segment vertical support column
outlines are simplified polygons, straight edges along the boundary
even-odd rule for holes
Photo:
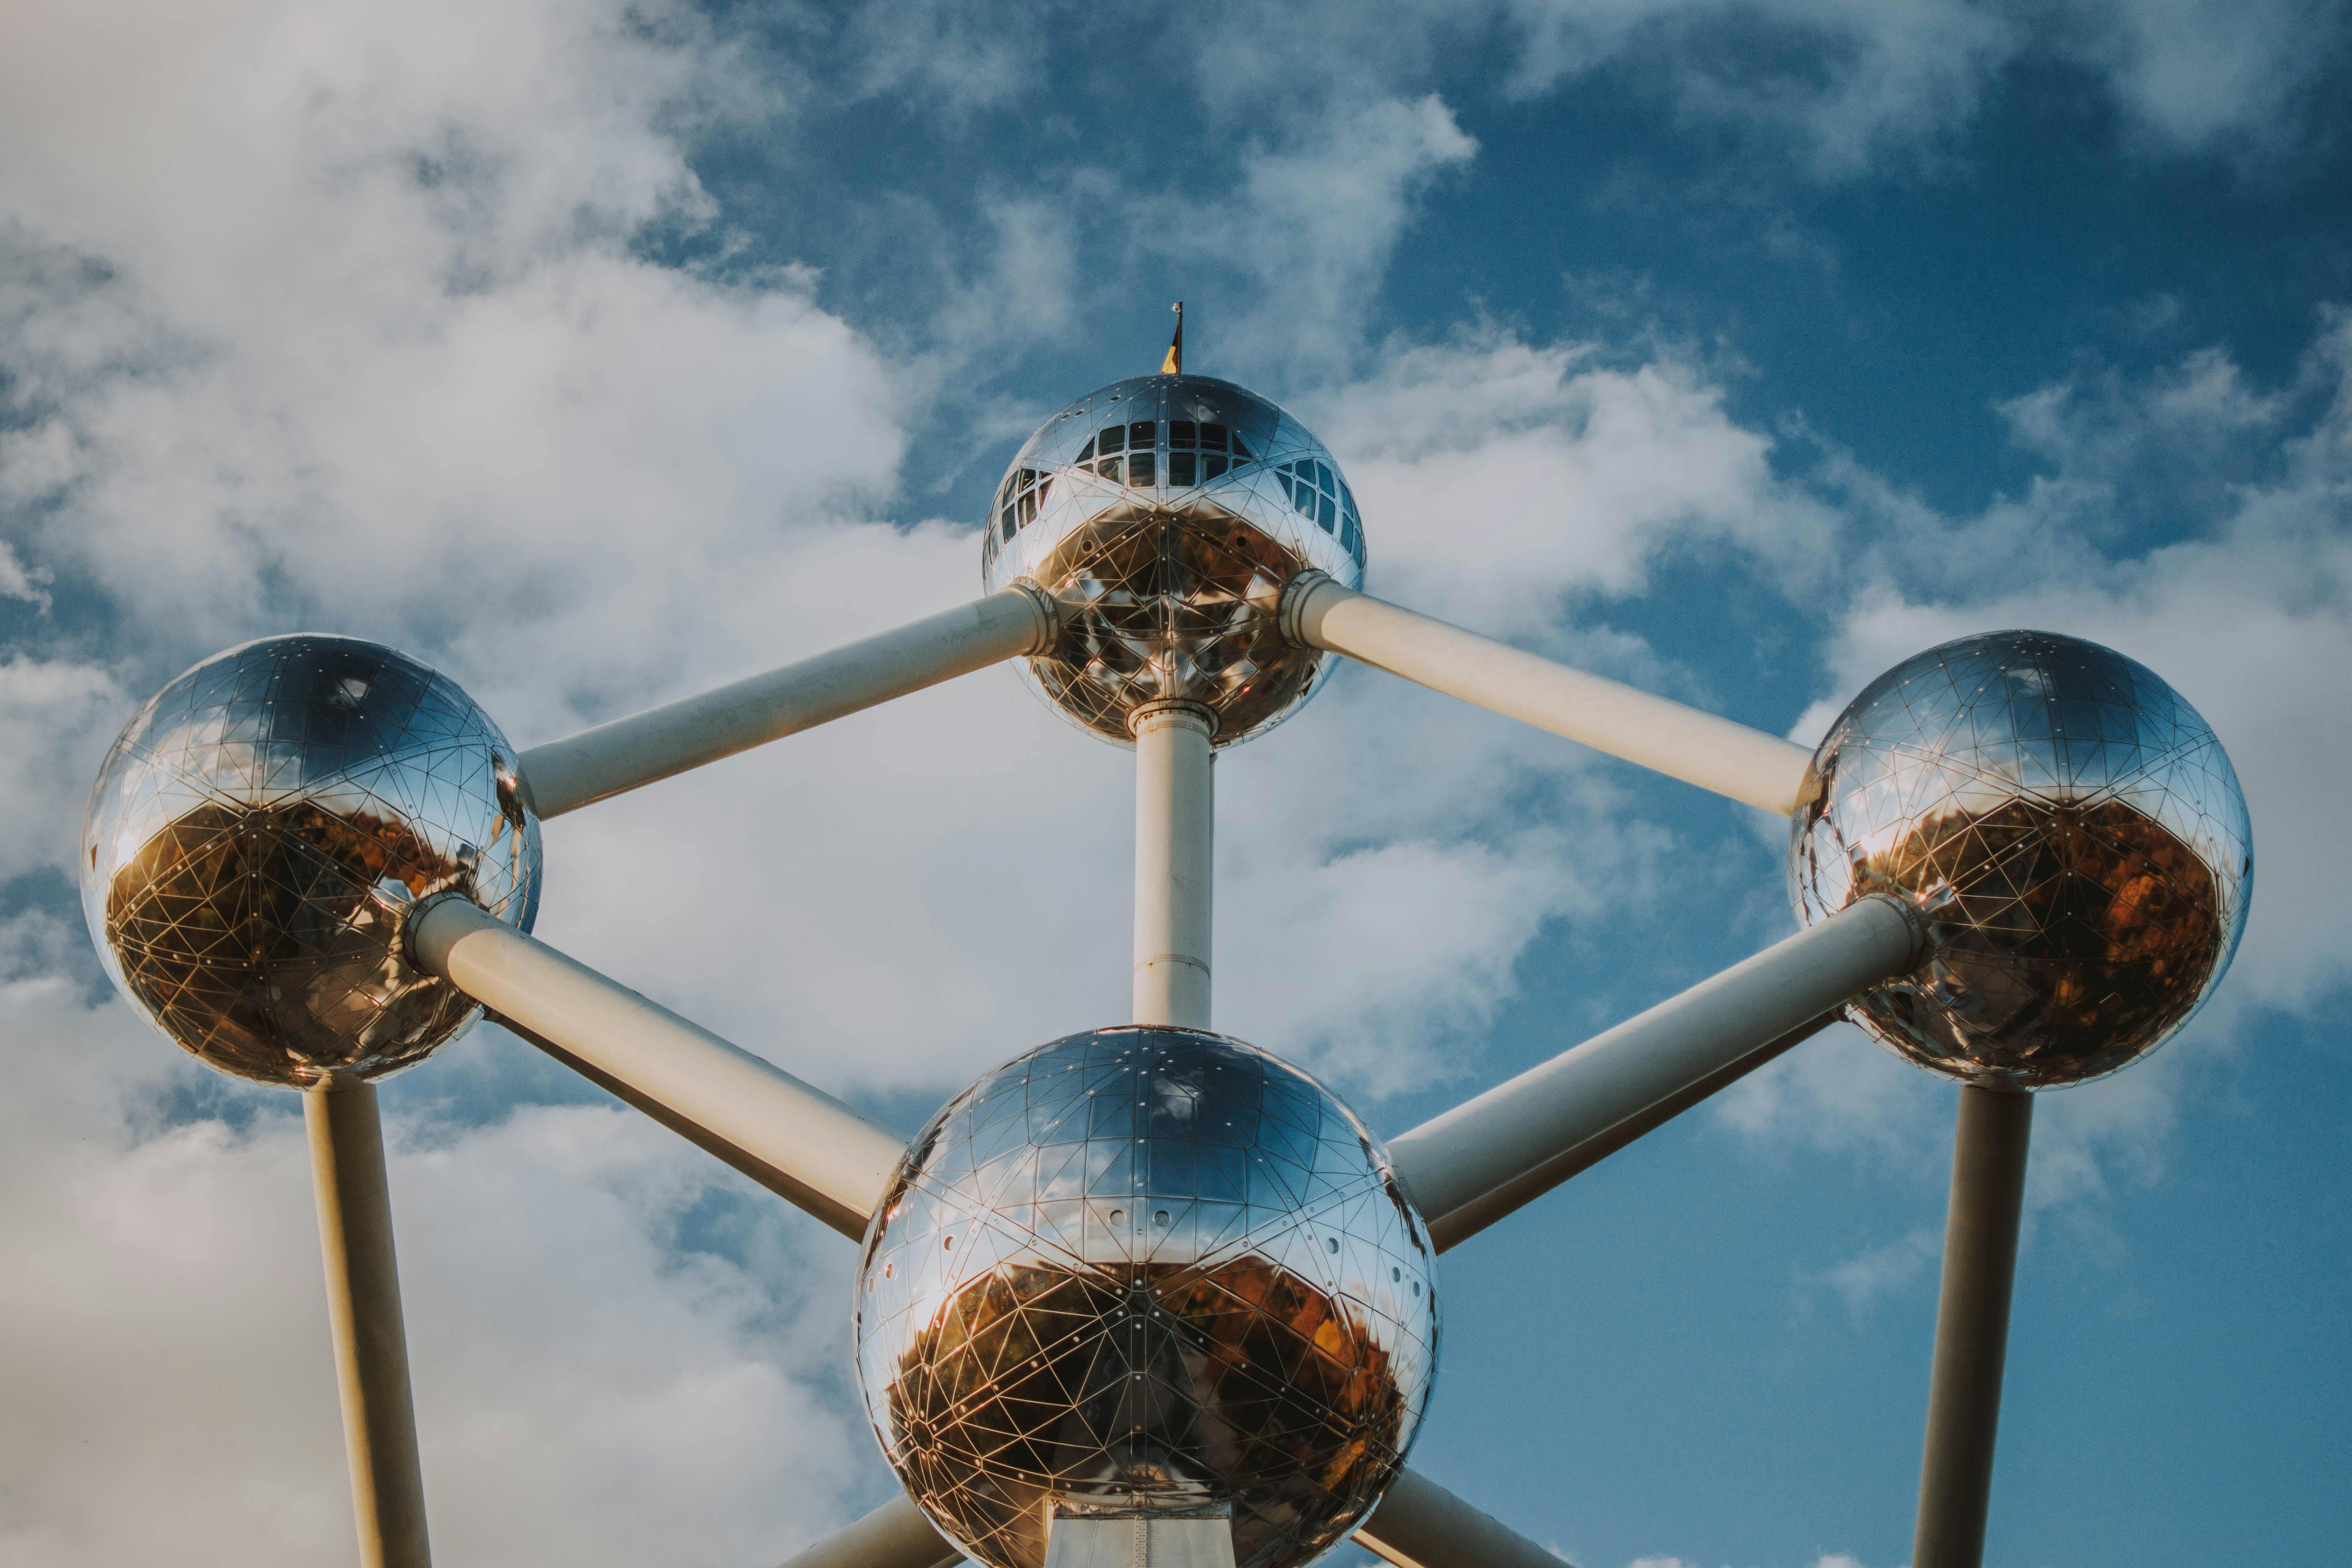
[[[377,1100],[373,1087],[357,1082],[308,1090],[303,1096],[362,1568],[429,1568],[430,1561]]]
[[[1960,1090],[1937,1323],[1913,1561],[1914,1568],[1980,1568],[1984,1543],[2032,1111],[2032,1096],[1968,1086]]]
[[[1211,938],[1213,826],[1213,716],[1194,703],[1171,702],[1144,707],[1129,722],[1137,751],[1137,827],[1133,987],[1133,1022],[1206,1030],[1211,1025]]]

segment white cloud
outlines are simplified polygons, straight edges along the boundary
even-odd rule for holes
[[[445,1555],[482,1563],[682,1562],[719,1564],[778,1558],[846,1514],[842,1498],[872,1469],[858,1424],[829,1389],[845,1321],[847,1249],[812,1225],[731,1197],[742,1184],[666,1133],[617,1110],[527,1107],[485,1127],[437,1129],[422,1144],[394,1122],[392,1174],[432,1524]],[[226,1119],[172,1112],[204,1078],[112,1000],[92,1009],[59,977],[0,984],[0,1401],[11,1416],[0,1428],[0,1559],[29,1568],[163,1558],[191,1563],[306,1564],[349,1554],[351,1530],[303,1138],[291,1095],[236,1091]],[[716,1205],[740,1232],[722,1257],[680,1229]],[[37,946],[60,933],[14,931]]]
[[[1883,531],[1871,543],[1829,649],[1835,686],[1790,731],[1810,744],[1866,680],[1916,651],[1970,632],[2024,626],[2087,637],[2141,660],[2180,689],[2216,727],[2245,788],[2254,833],[2256,880],[2244,940],[2230,975],[2182,1040],[2106,1080],[2040,1097],[2029,1208],[2096,1228],[2097,1202],[2119,1184],[2145,1187],[2160,1178],[2182,1102],[2209,1089],[2246,1009],[2264,1005],[2307,1011],[2339,994],[2352,971],[2336,893],[2352,869],[2336,804],[2352,750],[2340,721],[2343,670],[2352,669],[2352,318],[2329,317],[2291,395],[2250,392],[2228,355],[2208,350],[2137,384],[2116,377],[2045,387],[2005,405],[2023,441],[2054,465],[2058,476],[1969,519],[1945,520],[1902,498],[1848,485]],[[1734,1087],[1716,1102],[1714,1115],[1755,1139],[1853,1152],[1931,1190],[1940,1185],[1951,1113],[1949,1089],[1840,1026]],[[2136,555],[2108,557],[2095,543],[2119,504],[2114,486],[2151,461],[2138,454],[2160,445],[2195,476],[2256,448],[2261,477],[2210,488],[2214,513],[2191,537]]]
[[[2200,150],[2220,146],[2273,154],[2293,150],[2304,113],[2325,87],[2326,72],[2344,58],[2348,21],[2341,6],[2320,0],[2257,0],[2252,4],[2224,4],[2218,0],[2136,0],[2075,7],[2062,21],[2074,54],[2106,74],[2112,89],[2147,139],[2160,146]]]
[[[67,866],[75,855],[79,827],[79,809],[121,714],[124,695],[105,668],[68,659],[43,659],[16,653],[0,663],[0,814],[14,828],[0,843],[0,880],[41,867]]]
[[[1619,59],[1655,80],[1682,114],[1698,121],[1749,125],[1790,144],[1814,173],[1833,177],[1857,174],[1884,153],[1908,154],[1969,120],[1990,79],[2021,42],[2020,27],[1997,9],[1937,0],[1878,5],[1870,0],[1772,0],[1761,5],[1729,5],[1718,0],[1506,0],[1501,9],[1526,39],[1517,76],[1518,91],[1533,94]]]
[[[0,501],[16,520],[0,597],[95,603],[120,627],[106,662],[46,644],[0,665],[0,800],[17,826],[0,876],[64,865],[96,752],[137,696],[189,658],[246,636],[309,623],[385,637],[449,668],[523,742],[828,646],[971,595],[976,550],[955,526],[892,523],[911,420],[990,345],[1062,330],[1076,243],[1063,208],[1016,191],[991,199],[994,258],[940,315],[942,346],[898,354],[824,309],[806,270],[720,280],[649,261],[631,241],[710,216],[684,151],[694,124],[785,111],[687,5],[296,6],[47,6],[14,24],[0,74],[0,347],[16,407],[0,444]],[[1129,818],[1126,764],[991,673],[551,825],[548,938],[829,1086],[939,1089],[1047,1037],[1125,1014]],[[605,1111],[526,1107],[475,1127],[419,1113],[395,1169],[437,1533],[465,1561],[779,1558],[877,1471],[829,1389],[843,1255],[796,1222],[746,1222],[726,1249],[698,1246],[693,1219],[734,1189],[662,1133]],[[90,1009],[58,978],[73,932],[34,921],[4,933],[26,970],[4,994],[5,1205],[0,1369],[18,1447],[0,1457],[0,1555],[38,1564],[232,1551],[238,1562],[309,1561],[343,1549],[342,1491],[299,1142],[282,1110],[211,1116],[192,1075],[113,1005]],[[1641,909],[1672,846],[1571,749],[1355,672],[1282,732],[1221,763],[1220,1020],[1369,1093],[1479,1068],[1475,1047],[1533,942],[1592,917],[1598,887]],[[1384,592],[1703,700],[1699,682],[1638,643],[1562,626],[1578,594],[1634,592],[1669,542],[1722,544],[1785,582],[1811,581],[1838,527],[1828,502],[1772,475],[1770,439],[1731,418],[1706,370],[1667,354],[1646,365],[1493,332],[1391,353],[1369,382],[1330,389],[1317,415],[1368,501]],[[1187,207],[1223,247],[1238,232],[1267,314],[1314,368],[1354,363],[1360,309],[1428,187],[1476,148],[1447,102],[1397,89],[1284,121],[1246,153],[1234,202]],[[1849,1037],[1751,1080],[1727,1111],[1761,1135],[1820,1101],[1828,1136],[1903,1160],[1887,1132],[1925,1117],[1932,1087]],[[1895,40],[1811,108],[1825,144],[1859,146],[1973,70],[1904,57]],[[2263,651],[2340,658],[2337,622],[2280,588],[2285,545],[2176,573],[2174,606],[2226,614],[2215,584],[2309,630]],[[1880,594],[1844,621],[1839,679],[1973,606]],[[972,53],[967,107],[1006,101],[1024,64],[983,39],[940,36]],[[2209,366],[2181,385],[2253,429],[2283,418]],[[2126,1135],[2085,1114],[2074,1188],[2103,1179]],[[2087,599],[2127,621],[2147,585],[2119,568]],[[2310,717],[2301,690],[2276,693],[2278,751]],[[2311,954],[2271,962],[2315,986],[2335,971]],[[1881,26],[1831,7],[1819,26]],[[940,85],[918,68],[869,83]]]
[[[1780,569],[1798,570],[1827,547],[1833,520],[1817,501],[1772,475],[1769,437],[1734,421],[1723,407],[1723,392],[1696,366],[1668,355],[1632,365],[1605,362],[1591,344],[1538,345],[1486,330],[1446,344],[1395,345],[1372,375],[1322,398],[1316,419],[1378,523],[1375,591],[1400,581],[1418,606],[1516,636],[1558,636],[1569,593],[1638,594],[1655,555],[1675,542],[1722,541]]]
[[[14,870],[66,867],[96,753],[141,693],[194,657],[248,636],[305,624],[383,637],[448,668],[523,743],[919,616],[975,592],[973,540],[960,528],[882,522],[931,366],[898,362],[816,303],[805,272],[723,283],[646,260],[630,235],[704,214],[677,127],[714,111],[769,112],[690,16],[545,6],[387,16],[251,5],[141,26],[133,9],[47,14],[0,67],[0,187],[23,220],[0,237],[0,344],[17,412],[0,446],[23,585],[43,574],[117,626],[107,665],[25,652],[0,668]],[[1126,1015],[1130,786],[1124,758],[1060,725],[1003,674],[984,675],[550,826],[546,937],[829,1086],[936,1090],[1054,1035]],[[692,1231],[733,1181],[654,1128],[598,1110],[499,1107],[486,1126],[420,1111],[394,1169],[436,1538],[466,1561],[780,1558],[879,1473],[834,1396],[841,1250],[801,1254],[807,1226],[768,1219],[712,1251]],[[52,1411],[68,1441],[5,1456],[0,1555],[55,1564],[216,1550],[247,1563],[315,1561],[348,1540],[300,1142],[281,1102],[205,1086],[114,1005],[88,1008],[58,975],[76,935],[54,921],[5,933],[27,971],[0,1000],[9,1095],[10,1291],[0,1296],[0,1366],[10,1409]],[[1665,842],[1620,806],[1564,746],[1361,679],[1228,763],[1221,1009],[1228,1026],[1300,1049],[1356,1091],[1476,1070],[1475,1038],[1538,933],[1585,913],[1603,876],[1639,891]],[[1253,200],[1312,207],[1289,300],[1342,341],[1341,298],[1374,277],[1422,183],[1471,147],[1444,104],[1374,103],[1328,140],[1259,158]],[[1757,467],[1701,385],[1629,372],[1559,391],[1566,361],[1505,344],[1389,377],[1391,407],[1475,390],[1497,421],[1491,438],[1456,422],[1454,452],[1530,430],[1640,424],[1653,456],[1702,473],[1727,515]],[[1050,215],[1005,207],[1003,287],[1067,253]],[[1621,520],[1630,491],[1590,481],[1580,518],[1625,542],[1677,508]],[[1521,563],[1538,598],[1593,579],[1595,560],[1570,552]],[[1536,455],[1537,476],[1599,466],[1591,430]],[[163,39],[103,71],[110,31]],[[1380,481],[1411,492],[1415,455],[1397,453]],[[92,132],[129,100],[142,105],[120,139]]]
[[[1436,95],[1339,99],[1319,114],[1288,114],[1280,139],[1248,146],[1241,160],[1239,187],[1220,200],[1131,201],[1132,244],[1207,264],[1238,265],[1246,274],[1245,308],[1220,331],[1241,364],[1288,370],[1295,380],[1347,374],[1361,349],[1360,335],[1395,247],[1433,181],[1475,156],[1478,142],[1461,128],[1454,111]]]
[[[1851,1317],[1858,1321],[1866,1318],[1883,1300],[1904,1293],[1928,1275],[1931,1267],[1940,1258],[1941,1236],[1932,1228],[1919,1227],[1889,1244],[1866,1249],[1819,1271],[1800,1274],[1800,1292],[1826,1289],[1842,1297]]]

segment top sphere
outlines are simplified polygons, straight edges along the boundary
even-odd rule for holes
[[[465,994],[410,966],[402,940],[408,912],[426,896],[452,890],[526,931],[535,917],[541,861],[538,821],[520,792],[512,749],[491,720],[453,682],[401,653],[353,638],[300,633],[258,640],[212,657],[168,683],[127,725],[102,764],[84,822],[81,875],[85,914],[110,976],[159,1030],[213,1067],[261,1082],[309,1088],[332,1078],[374,1079],[413,1064],[463,1031],[480,1011]]]
[[[1028,577],[1063,605],[1062,629],[1052,650],[1025,661],[1029,678],[1052,704],[1083,728],[1128,744],[1129,718],[1141,707],[1172,700],[1197,703],[1214,715],[1220,748],[1264,732],[1301,707],[1329,667],[1319,650],[1289,644],[1276,622],[1281,589],[1303,570],[1319,569],[1348,587],[1361,587],[1366,554],[1353,496],[1327,448],[1284,410],[1233,384],[1199,375],[1162,374],[1115,382],[1048,418],[1016,456],[997,493],[983,540],[983,580],[991,592]]]
[[[994,1568],[1042,1568],[1055,1516],[1229,1510],[1235,1568],[1286,1568],[1321,1554],[1353,1529],[1393,1479],[1421,1418],[1434,1370],[1437,1336],[1433,1252],[1424,1228],[1394,1182],[1384,1150],[1344,1106],[1307,1075],[1251,1047],[1202,1031],[1119,1026],[1065,1037],[992,1071],[946,1106],[913,1142],[868,1231],[854,1325],[860,1387],[886,1455],[912,1497],[961,1550]]]
[[[1792,820],[1791,898],[1808,925],[1873,892],[1908,898],[1929,918],[1932,949],[1920,969],[1857,998],[1848,1016],[1896,1053],[1943,1075],[1988,1087],[2024,1090],[2079,1082],[2111,1072],[2155,1048],[2190,1018],[2228,967],[2242,931],[2252,881],[2250,825],[2235,773],[2211,729],[2168,685],[2135,661],[2092,643],[2053,634],[2014,630],[1957,639],[1909,659],[1868,685],[1832,726],[1813,760],[1822,790]]]

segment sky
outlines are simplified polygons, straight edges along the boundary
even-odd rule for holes
[[[1187,300],[1188,365],[1277,398],[1331,446],[1362,504],[1375,593],[1810,744],[1874,674],[1950,636],[2021,625],[2095,638],[2164,674],[2215,726],[2248,793],[2259,881],[2237,964],[2190,1028],[2149,1060],[2040,1104],[1987,1563],[2004,1568],[2316,1563],[2341,1554],[2352,1444],[2352,1054],[2343,780],[2352,770],[2352,15],[2312,0],[1417,0],[1160,6],[562,0],[24,0],[0,17],[0,1560],[14,1568],[347,1562],[352,1531],[298,1101],[194,1066],[109,994],[76,908],[71,858],[89,782],[116,730],[173,673],[238,640],[303,627],[384,640],[451,674],[524,746],[976,597],[980,513],[1034,424],[1091,387],[1156,367],[1175,298]],[[1444,1363],[1414,1467],[1586,1568],[1892,1568],[1907,1561],[1955,1092],[1841,1026],[1446,1257]],[[891,1494],[847,1374],[849,1247],[491,1026],[384,1087],[407,1317],[435,1544],[453,1564],[772,1564]],[[997,669],[549,824],[543,939],[903,1128],[1002,1059],[1126,1014],[1131,817],[1127,755],[1078,733]],[[1360,669],[1344,669],[1298,718],[1219,762],[1218,1025],[1303,1063],[1393,1134],[1789,932],[1780,823]]]

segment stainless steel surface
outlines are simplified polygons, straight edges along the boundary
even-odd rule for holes
[[[1822,791],[1791,823],[1791,900],[1809,924],[1873,892],[1906,898],[1929,917],[1932,946],[1918,969],[1856,1001],[1850,1016],[1891,1049],[1930,1069],[1986,1087],[2029,1089],[2098,1078],[2156,1048],[2194,1014],[2228,966],[2242,929],[2253,877],[2250,828],[2238,781],[2216,736],[2184,700],[2143,666],[2095,644],[2047,633],[2012,631],[1960,638],[1913,658],[1870,684],[1837,721],[1815,754]]]
[[[963,1560],[961,1553],[946,1542],[920,1509],[902,1493],[844,1529],[791,1558],[782,1568],[949,1568]]]
[[[1390,1144],[1398,1175],[1441,1247],[1449,1247],[1539,1196],[1586,1165],[1591,1144],[1706,1082],[1730,1082],[1735,1066],[1871,984],[1916,964],[1920,940],[1917,918],[1897,900],[1870,898],[1398,1137]]]
[[[557,816],[1046,646],[1053,631],[1052,605],[1034,589],[1016,587],[832,651],[529,749],[520,762],[533,806],[542,817]]]
[[[1135,718],[1137,786],[1135,891],[1131,984],[1133,1023],[1206,1030],[1212,1023],[1212,949],[1213,888],[1213,717],[1189,704],[1160,704],[1141,710]]]
[[[452,890],[523,930],[535,916],[541,861],[538,823],[518,787],[513,751],[491,720],[446,678],[394,650],[352,638],[298,633],[249,643],[205,660],[167,684],[127,725],[102,764],[84,822],[80,867],[85,913],[108,973],[158,1029],[212,1066],[266,1083],[310,1087],[331,1078],[373,1079],[416,1063],[478,1016],[470,999],[404,961],[401,931],[413,907],[434,894]]]
[[[1139,1516],[1055,1518],[1049,1531],[1044,1568],[1236,1568],[1228,1517],[1181,1518]]]
[[[1810,757],[1801,747],[1726,719],[1566,666],[1362,594],[1354,584],[1307,575],[1290,584],[1282,600],[1281,625],[1285,637],[1297,645],[1334,651],[1481,707],[1722,795],[1783,816],[1797,810],[1808,790]]]
[[[1073,721],[1122,745],[1130,741],[1128,719],[1140,706],[1168,699],[1198,702],[1216,715],[1220,748],[1261,733],[1302,706],[1326,671],[1322,654],[1285,639],[1276,624],[1281,590],[1300,571],[1318,569],[1350,587],[1362,583],[1365,549],[1354,500],[1328,449],[1275,405],[1214,377],[1167,374],[1122,380],[1082,398],[1044,423],[1014,458],[995,498],[984,534],[982,575],[992,592],[1030,578],[1062,606],[1054,648],[1025,662],[1031,683]]]
[[[2027,1174],[2032,1101],[2031,1095],[1964,1085],[1960,1089],[1937,1331],[1912,1568],[1979,1568],[1983,1553],[2021,1209]]]
[[[429,1568],[430,1554],[378,1107],[373,1086],[352,1081],[309,1090],[303,1097],[329,1309],[362,1568]]]
[[[845,1236],[859,1239],[905,1146],[899,1135],[773,1065],[725,1041],[584,965],[455,899],[433,904],[415,922],[413,952],[420,969],[442,976],[534,1037],[559,1047],[563,1059],[585,1064],[596,1082],[662,1110],[664,1121],[706,1148],[723,1147],[735,1155],[728,1161]]]
[[[1402,1470],[1380,1503],[1355,1533],[1354,1541],[1397,1568],[1562,1568],[1563,1560],[1523,1537],[1412,1469]]]
[[[1420,1421],[1434,1367],[1438,1329],[1431,1248],[1379,1145],[1344,1106],[1307,1077],[1253,1047],[1194,1031],[1121,1026],[1055,1041],[991,1073],[949,1103],[917,1139],[866,1241],[855,1308],[857,1367],[867,1410],[889,1463],[946,1534],[993,1568],[1042,1568],[1047,1509],[1080,1503],[1176,1510],[1230,1504],[1239,1568],[1287,1568],[1328,1548],[1350,1531],[1392,1477]]]

